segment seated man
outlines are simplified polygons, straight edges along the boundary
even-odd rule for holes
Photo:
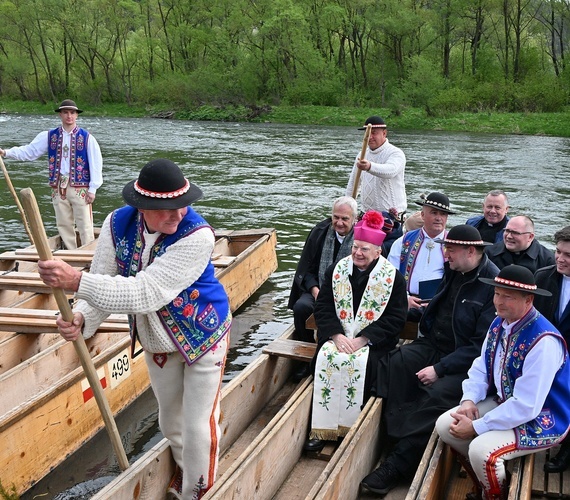
[[[444,239],[446,233],[445,228],[449,214],[454,214],[451,210],[448,197],[442,193],[434,192],[416,203],[422,206],[421,217],[424,223],[423,228],[410,231],[394,242],[389,253],[388,260],[403,274],[406,281],[408,294],[408,320],[418,322],[423,311],[424,299],[432,297],[420,297],[420,282],[427,282],[441,279],[444,272],[444,256],[443,245],[435,243],[435,239]]]
[[[537,287],[532,273],[522,266],[510,265],[502,269],[495,279],[480,278],[481,282],[495,286],[494,301],[498,316],[490,326],[479,357],[474,361],[463,384],[463,396],[459,406],[443,414],[436,423],[437,430],[442,439],[458,452],[460,460],[474,481],[479,495],[482,491],[484,499],[507,499],[508,487],[504,461],[551,447],[560,442],[566,434],[570,423],[570,388],[569,384],[570,366],[566,344],[557,329],[533,307],[534,295],[550,295],[550,292]]]
[[[343,258],[350,255],[353,241],[353,227],[356,221],[357,213],[357,202],[351,197],[344,196],[334,200],[331,216],[317,224],[310,232],[305,242],[294,277],[288,304],[288,308],[293,310],[296,336],[301,341],[314,342],[313,331],[305,329],[305,321],[313,314],[314,304],[319,291],[325,271],[329,266]]]
[[[553,252],[542,245],[535,239],[534,228],[534,222],[528,217],[523,215],[514,217],[509,220],[504,231],[503,240],[486,249],[485,251],[490,260],[496,264],[499,269],[511,264],[516,264],[528,268],[533,274],[537,269],[554,264],[554,256]]]
[[[479,231],[483,240],[492,243],[502,242],[503,238],[503,231],[509,219],[507,213],[509,208],[507,196],[505,192],[501,190],[492,190],[486,196],[483,203],[483,214],[471,218],[466,221],[466,224],[476,227]]]
[[[369,394],[369,389],[376,375],[377,360],[396,346],[400,332],[404,326],[407,308],[407,301],[404,278],[382,255],[380,248],[386,235],[381,229],[384,224],[383,217],[378,212],[370,211],[354,227],[354,242],[351,256],[344,258],[327,270],[315,307],[315,318],[318,329],[318,349],[316,359],[311,432],[304,450],[319,451],[324,447],[324,440],[335,440],[346,435],[351,426],[356,420]]]
[[[558,329],[569,346],[570,342],[570,226],[567,226],[555,233],[554,238],[556,246],[555,255],[555,264],[538,270],[535,274],[536,285],[551,292],[552,296],[536,296],[534,302],[536,309]],[[570,464],[570,438],[567,436],[555,457],[544,464],[544,471],[550,473],[557,473],[565,471]]]
[[[376,394],[384,399],[384,421],[388,437],[396,444],[380,467],[363,479],[361,485],[366,489],[379,494],[386,494],[403,478],[412,478],[418,466],[437,419],[445,410],[459,403],[461,395],[461,385],[472,362],[478,355],[489,325],[494,318],[495,312],[492,301],[492,290],[476,278],[480,276],[494,278],[499,270],[483,253],[483,247],[488,244],[482,240],[476,228],[466,225],[452,227],[444,241],[446,261],[443,280],[436,294],[427,306],[419,324],[420,338],[391,352],[379,361],[376,388]]]

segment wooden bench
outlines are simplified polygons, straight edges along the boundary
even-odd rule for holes
[[[42,310],[19,308],[12,308],[0,307],[0,331],[36,334],[47,333],[58,333],[56,321],[59,312],[54,310]],[[99,327],[98,332],[129,332],[128,318],[124,315],[111,315]]]
[[[472,490],[473,484],[471,479],[464,473],[460,473],[461,469],[459,463],[452,453],[450,447],[441,440],[434,428],[405,500],[438,500],[444,498],[451,500],[463,500],[468,492]],[[533,474],[535,455],[531,454],[506,462],[508,469],[511,473],[508,500],[531,500]]]
[[[400,339],[405,340],[413,340],[417,339],[418,329],[418,323],[415,323],[407,321],[404,326],[400,334]],[[310,314],[312,315],[307,319],[305,325],[307,329],[317,330],[316,320],[315,322],[314,314]]]

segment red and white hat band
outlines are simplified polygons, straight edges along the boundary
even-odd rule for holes
[[[169,199],[176,198],[183,195],[190,189],[190,185],[189,180],[185,179],[186,182],[184,187],[178,190],[170,192],[156,192],[150,191],[140,187],[137,180],[135,181],[134,186],[135,191],[144,196],[152,198],[159,198],[164,199],[171,198]]]

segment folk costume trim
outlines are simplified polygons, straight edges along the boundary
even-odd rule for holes
[[[158,198],[165,199],[170,198],[170,199],[179,197],[186,193],[190,188],[190,183],[186,178],[184,187],[178,190],[171,192],[156,192],[147,190],[143,188],[138,184],[138,180],[134,183],[133,187],[135,191],[144,196],[152,198]]]
[[[516,437],[517,449],[530,449],[535,450],[552,446],[560,442],[568,430],[564,422],[568,421],[570,410],[569,403],[558,395],[560,390],[570,376],[570,363],[566,352],[563,365],[557,373],[553,382],[552,388],[539,415],[533,420],[520,425],[513,429]],[[564,340],[558,332],[546,330],[550,325],[534,307],[514,326],[504,345],[505,354],[509,359],[509,363],[502,366],[500,383],[501,393],[499,404],[512,397],[516,381],[522,374],[524,360],[530,351],[543,336],[550,335],[557,337],[565,344]],[[485,358],[489,387],[495,387],[493,368],[499,344],[505,335],[502,325],[503,320],[498,316],[491,325],[489,330]]]
[[[76,126],[71,132],[69,158],[70,162],[69,185],[73,187],[85,188],[89,188],[90,177],[89,164],[87,152],[87,144],[89,137],[89,131]],[[60,180],[61,163],[63,156],[62,145],[63,147],[63,129],[61,126],[50,131],[48,135],[48,151],[49,165],[48,169],[49,177],[49,185],[54,188],[58,187]]]
[[[156,311],[165,330],[189,366],[206,353],[229,331],[232,319],[227,296],[223,287],[216,278],[213,264],[209,262],[202,275],[191,286],[184,290],[168,304]],[[113,212],[111,220],[111,230],[116,250],[116,262],[121,276],[135,276],[142,268],[141,258],[144,246],[144,225],[143,218],[136,208],[127,206]],[[210,227],[204,219],[188,206],[188,212],[173,235],[161,235],[150,252],[149,264],[166,252],[168,247],[180,239],[188,236],[200,228]],[[134,314],[129,316],[133,346],[136,338],[136,323]]]
[[[350,354],[338,351],[334,342],[330,340],[325,343],[318,352],[316,363],[311,433],[309,438],[316,439],[333,440],[345,436],[360,414],[364,398],[364,386],[369,347],[365,346],[357,351]],[[340,260],[335,267],[332,278],[333,295],[337,314],[347,338],[355,338],[360,331],[382,316],[392,292],[396,269],[385,259],[381,256],[370,275],[356,315],[353,309],[353,293],[349,277],[353,271],[353,259],[349,256]]]
[[[407,290],[409,293],[410,281],[416,262],[416,260],[426,236],[423,230],[420,228],[406,233],[402,240],[399,271],[403,274],[406,282]],[[443,245],[440,245],[440,250],[445,262],[445,260]],[[444,238],[448,235],[446,230],[444,233]]]

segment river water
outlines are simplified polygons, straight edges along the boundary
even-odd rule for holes
[[[236,315],[226,380],[230,379],[259,353],[261,348],[285,330],[293,320],[286,304],[294,269],[304,241],[311,227],[328,215],[334,198],[343,195],[354,158],[361,148],[362,132],[355,127],[335,127],[171,121],[151,119],[80,118],[78,123],[92,132],[100,144],[104,159],[104,183],[94,204],[94,221],[99,226],[108,212],[122,205],[120,194],[123,185],[137,176],[141,167],[152,158],[167,157],[178,163],[191,181],[202,187],[205,197],[193,206],[217,229],[273,227],[277,230],[279,268]],[[553,232],[570,223],[570,189],[568,181],[570,158],[570,139],[551,137],[506,136],[478,134],[389,130],[389,139],[405,151],[407,157],[406,180],[409,213],[419,208],[413,203],[421,194],[436,190],[447,193],[457,214],[449,217],[450,227],[481,211],[481,203],[488,190],[499,188],[508,192],[512,214],[528,214],[535,221],[537,238],[551,249]],[[46,180],[47,162],[45,157],[29,163],[4,160],[17,191],[25,187],[33,187],[48,234],[55,234],[54,218]],[[57,116],[0,115],[0,148],[29,143],[38,132],[58,125]],[[4,180],[0,174],[0,252],[28,245],[20,217]],[[80,482],[84,477],[97,477],[96,466],[81,458],[81,466],[90,472],[72,474],[70,481]],[[49,499],[66,487],[57,479],[49,485]],[[57,498],[89,498],[68,492]],[[149,410],[143,419],[153,417],[154,411]]]

